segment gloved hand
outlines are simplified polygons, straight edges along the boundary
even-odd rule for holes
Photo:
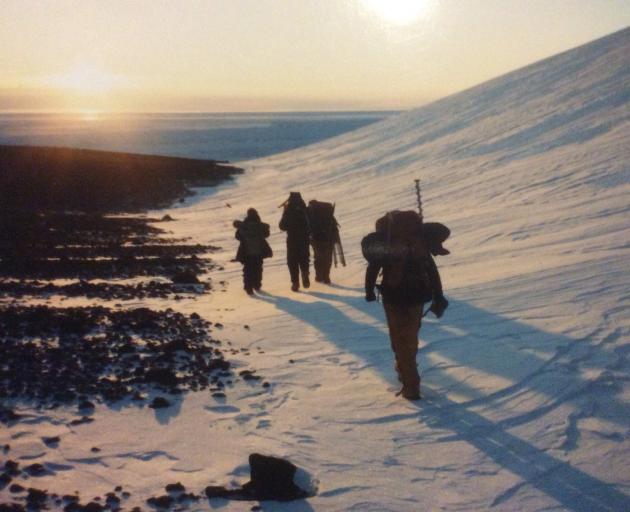
[[[429,309],[437,318],[441,318],[444,312],[447,308],[449,304],[447,299],[441,294],[433,297],[433,300]]]
[[[368,302],[372,302],[376,300],[376,296],[373,290],[369,290],[369,291],[366,290],[365,296],[365,300]]]

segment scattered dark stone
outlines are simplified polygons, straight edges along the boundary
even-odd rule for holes
[[[164,221],[173,221],[174,219],[168,214],[166,214],[159,220]]]
[[[166,408],[171,406],[171,404],[169,401],[162,397],[157,397],[153,399],[153,400],[149,405],[148,407],[155,409]]]
[[[190,316],[191,319],[195,320],[199,320],[201,318],[199,314],[195,312],[193,312]]]
[[[79,496],[77,495],[65,495],[61,497],[64,502],[73,503],[77,503],[79,500]]]
[[[106,508],[106,507],[99,503],[95,501],[91,501],[82,508],[83,512],[103,512]]]
[[[76,426],[93,422],[94,420],[95,419],[86,416],[82,416],[84,417],[77,419],[73,420],[68,424],[71,426]]]
[[[92,447],[90,451],[94,453],[97,453],[101,451],[101,449],[97,447]]]
[[[3,451],[5,454],[9,452],[10,450],[10,446],[9,444],[5,444],[3,447]]]
[[[226,394],[222,392],[215,392],[211,394],[213,395],[212,396],[216,398],[226,398]]]
[[[175,500],[170,496],[164,495],[159,497],[152,497],[147,500],[148,504],[157,508],[168,508],[172,506]]]
[[[35,477],[40,477],[45,475],[48,473],[46,469],[42,464],[38,463],[33,463],[22,470],[30,476]]]
[[[35,399],[39,405],[46,406],[76,402],[82,413],[89,413],[88,404],[94,404],[96,398],[108,403],[117,402],[127,397],[144,398],[152,386],[161,386],[164,391],[176,394],[208,388],[211,379],[234,375],[229,370],[231,365],[219,348],[211,346],[219,342],[209,337],[207,321],[183,315],[172,310],[154,311],[144,308],[118,311],[102,307],[78,308],[52,308],[40,306],[20,307],[0,307],[0,331],[7,334],[0,338],[0,360],[7,361],[8,375],[0,381],[0,396],[31,401]],[[93,420],[88,416],[73,419],[70,426],[76,426]],[[36,337],[41,340],[38,344],[17,342],[21,337]]]
[[[215,327],[219,328],[223,328],[223,324],[222,323],[218,323],[218,322],[214,324],[215,326]]]
[[[109,493],[106,498],[106,505],[110,508],[118,508],[118,505],[119,507],[121,501],[119,497],[112,493]]]
[[[25,488],[19,484],[13,484],[9,487],[9,491],[12,493],[20,493],[25,491]]]
[[[116,492],[121,492],[123,489],[123,487],[121,486],[116,486],[114,490]]]
[[[295,360],[291,359],[289,359],[289,363],[291,363],[291,364],[295,363]]]
[[[157,384],[165,387],[176,386],[178,383],[178,379],[172,369],[166,368],[154,368],[147,371],[145,375],[145,382]]]
[[[81,402],[78,407],[80,410],[93,409],[95,408],[95,404],[88,400],[85,400]]]
[[[33,488],[29,488],[28,493],[26,498],[28,507],[38,509],[45,505],[48,497],[47,491]]]
[[[0,504],[0,512],[26,512],[26,510],[23,505],[15,503],[11,503],[9,504]]]
[[[244,380],[249,381],[255,380],[259,380],[262,378],[261,377],[254,374],[254,371],[250,370],[244,370],[239,373],[239,374]]]
[[[199,501],[201,497],[193,493],[181,493],[177,498],[177,502],[181,504],[184,504],[190,502]]]
[[[198,278],[196,272],[188,270],[184,270],[176,273],[171,276],[171,281],[176,284],[201,284]]]
[[[7,486],[11,483],[12,479],[12,478],[8,473],[4,472],[5,473],[0,474],[0,490],[4,489]]]
[[[23,416],[14,412],[13,410],[0,405],[0,422],[8,425],[15,422],[19,420]]]
[[[174,484],[170,484],[166,485],[165,490],[168,492],[176,493],[185,492],[186,488],[179,482],[178,482]]]
[[[10,459],[5,462],[4,467],[5,470],[8,475],[13,476],[17,476],[20,474],[19,463],[18,463]]]
[[[246,324],[245,326],[244,324],[244,329],[249,330],[250,330],[250,326]]]
[[[268,388],[270,387],[270,383],[268,382],[264,382],[262,385],[263,388]]]
[[[262,510],[262,507],[259,505],[253,505],[250,510],[253,512],[257,512]]]
[[[60,437],[59,436],[55,436],[53,437],[42,437],[42,440],[45,445],[51,447],[57,447],[60,441]]]

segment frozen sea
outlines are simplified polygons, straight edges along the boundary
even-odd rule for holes
[[[206,159],[225,160],[236,162],[267,156],[304,146],[368,125],[397,113],[392,111],[357,112],[234,113],[78,114],[0,114],[0,144],[58,146]]]

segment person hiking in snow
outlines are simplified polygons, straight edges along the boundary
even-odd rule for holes
[[[340,242],[338,224],[334,216],[334,205],[331,203],[311,200],[308,205],[307,212],[310,223],[311,231],[311,242],[313,249],[315,276],[315,281],[323,283],[330,284],[330,272],[333,260],[333,253],[335,248],[335,244]]]
[[[245,291],[250,295],[261,289],[263,269],[263,259],[272,256],[272,251],[266,239],[270,234],[270,229],[269,224],[262,222],[258,213],[254,208],[248,208],[246,217],[243,221],[235,220],[233,225],[236,229],[235,238],[240,241],[239,247],[237,253],[236,260],[243,264],[243,282]]]
[[[279,225],[280,229],[287,232],[287,264],[289,269],[292,286],[291,287],[292,291],[298,291],[300,286],[300,273],[302,278],[302,285],[306,288],[310,287],[309,273],[310,253],[309,249],[310,227],[306,205],[299,192],[290,192],[289,199],[283,204],[284,210]]]
[[[441,245],[450,232],[447,227],[437,223],[423,224],[421,215],[413,211],[393,211],[376,221],[376,231],[365,237],[362,242],[363,253],[368,261],[365,278],[365,299],[369,302],[376,300],[375,288],[378,275],[382,271],[382,281],[379,287],[382,297],[392,349],[395,357],[395,368],[402,385],[400,393],[405,399],[414,400],[420,399],[420,378],[417,367],[418,335],[420,330],[424,303],[432,301],[431,310],[439,319],[448,305],[443,293],[440,275],[431,254],[449,254]]]

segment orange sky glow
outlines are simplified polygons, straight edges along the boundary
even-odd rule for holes
[[[0,111],[252,111],[408,109],[460,90],[519,67],[626,27],[630,22],[630,4],[624,0],[466,0],[299,0],[108,0],[2,0],[0,14]]]

